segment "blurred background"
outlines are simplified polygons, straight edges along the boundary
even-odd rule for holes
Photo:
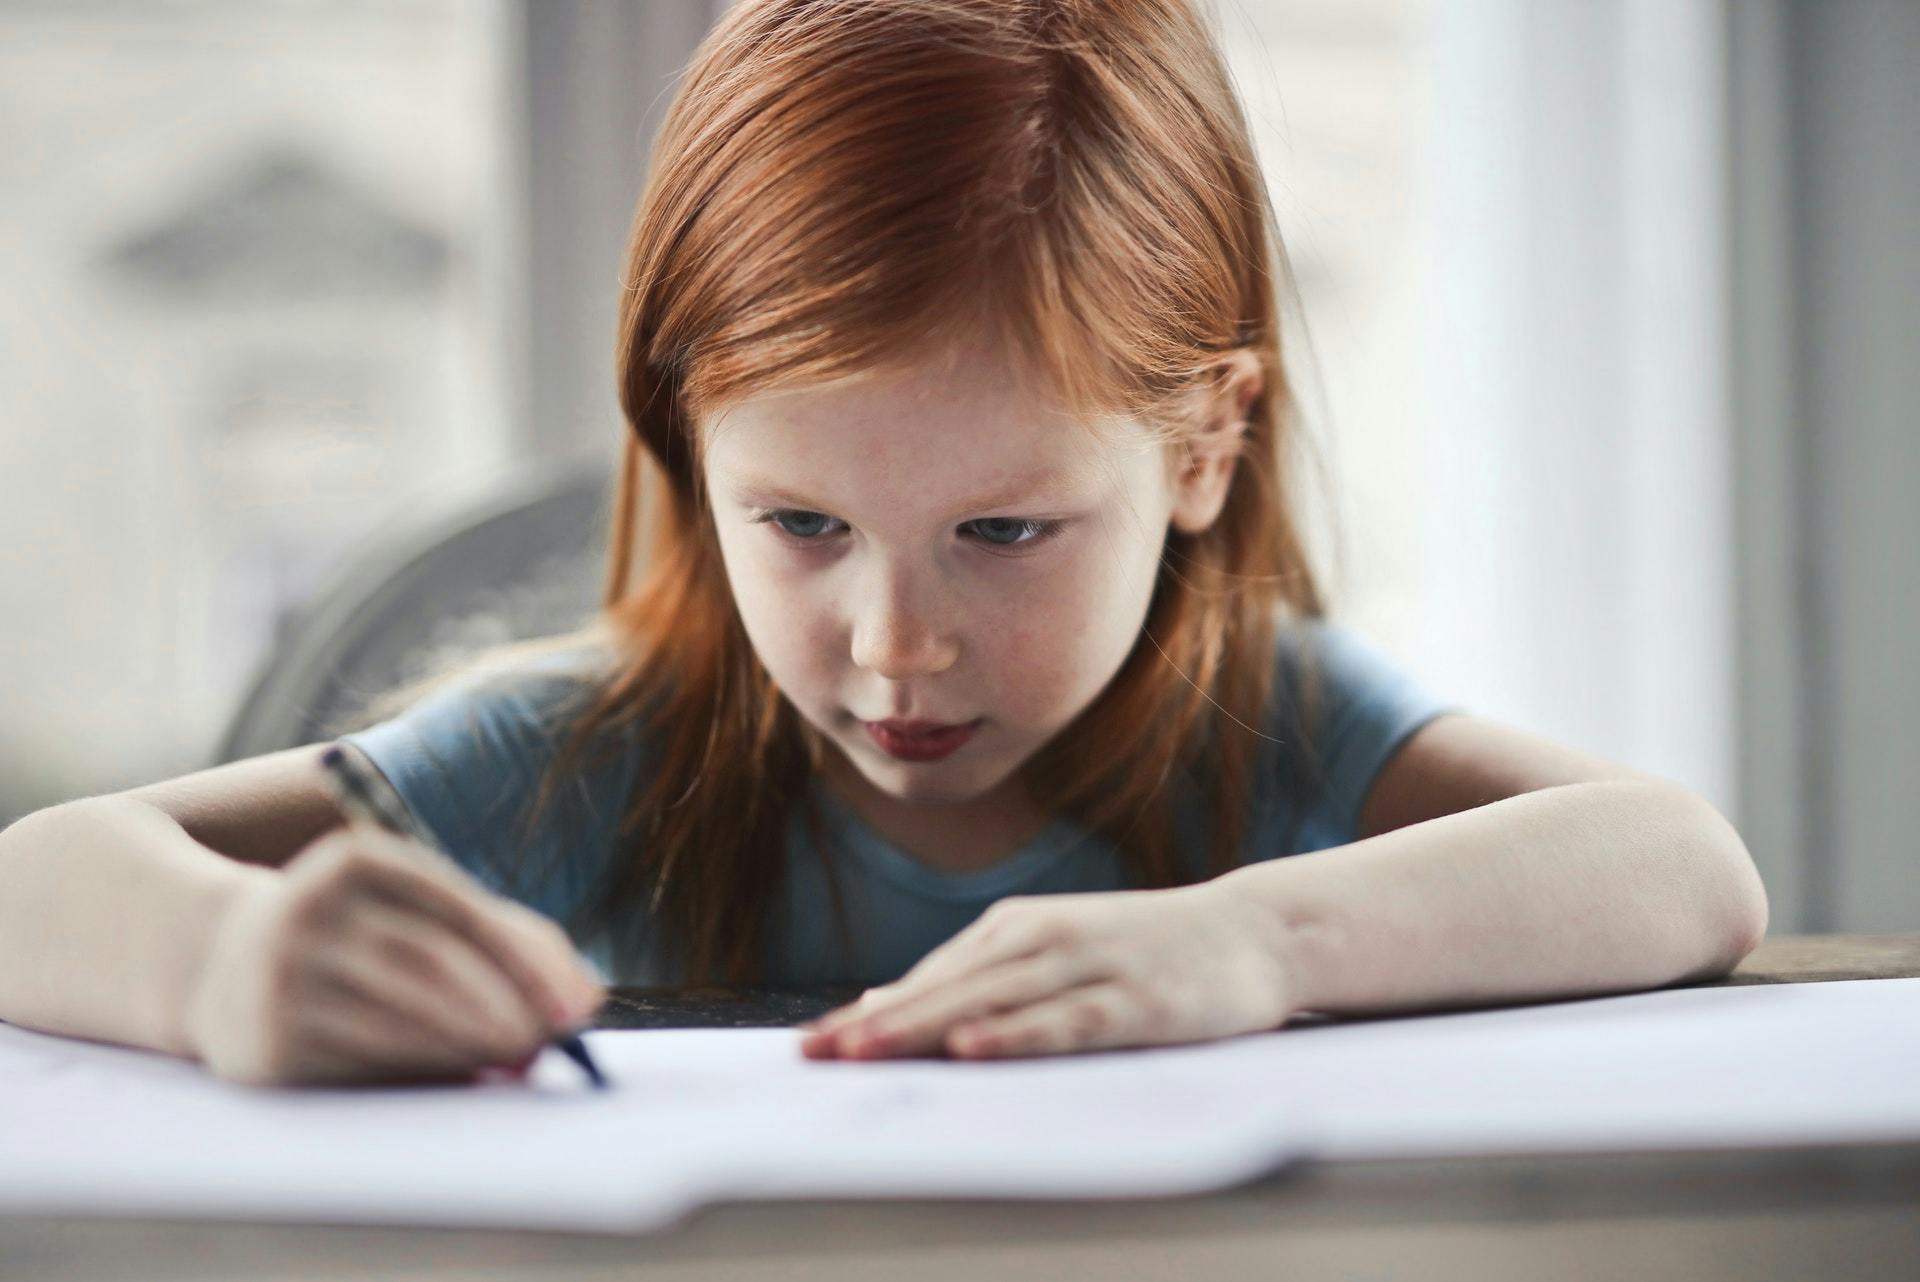
[[[1214,13],[1266,167],[1306,318],[1287,338],[1329,484],[1311,517],[1335,612],[1456,703],[1693,786],[1736,820],[1768,881],[1775,932],[1920,929],[1918,681],[1907,660],[1920,624],[1920,507],[1907,492],[1920,475],[1920,5],[1901,0],[1200,0]],[[3,0],[0,15],[0,824],[40,807],[211,765],[250,685],[316,595],[371,549],[533,467],[612,460],[623,430],[611,383],[614,303],[624,235],[675,75],[726,0]]]

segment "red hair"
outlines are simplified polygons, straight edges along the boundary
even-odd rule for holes
[[[665,118],[630,234],[615,356],[620,401],[630,426],[615,502],[602,619],[618,658],[542,782],[540,808],[601,730],[641,722],[654,752],[624,816],[610,875],[571,925],[578,933],[616,924],[664,932],[691,983],[759,980],[765,918],[783,866],[787,827],[823,747],[756,658],[730,595],[701,481],[699,423],[728,404],[760,394],[903,369],[985,335],[1013,360],[1021,389],[1096,429],[1105,415],[1131,417],[1177,453],[1231,351],[1251,351],[1264,374],[1223,511],[1201,534],[1171,530],[1141,639],[1097,700],[1022,767],[1033,799],[1112,843],[1140,887],[1180,884],[1169,778],[1184,767],[1206,781],[1211,815],[1209,877],[1237,865],[1272,682],[1277,627],[1324,612],[1288,497],[1296,407],[1281,361],[1275,285],[1287,267],[1247,127],[1210,28],[1186,0],[746,0],[727,11],[697,50]]]

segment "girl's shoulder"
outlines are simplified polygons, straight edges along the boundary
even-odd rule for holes
[[[528,758],[553,752],[615,674],[615,655],[606,643],[579,642],[566,648],[484,655],[462,662],[415,690],[399,709],[390,708],[377,724],[356,732],[414,738],[447,754],[488,752]]]
[[[1413,733],[1442,713],[1461,710],[1457,703],[1440,695],[1393,654],[1352,626],[1322,617],[1284,620],[1277,630],[1273,694],[1265,734],[1274,777],[1304,821],[1300,849],[1315,849],[1353,841],[1363,800],[1388,759]]]
[[[1275,630],[1275,661],[1277,688],[1296,692],[1309,678],[1318,682],[1320,687],[1346,699],[1388,700],[1413,691],[1418,685],[1408,666],[1353,625],[1323,617],[1283,618]]]
[[[468,666],[438,684],[393,716],[340,737],[361,749],[392,783],[415,817],[455,859],[491,887],[558,917],[605,858],[621,811],[639,769],[640,741],[631,727],[620,728],[589,743],[578,767],[554,776],[541,797],[557,755],[611,673],[612,654],[603,646],[584,647]]]
[[[564,649],[473,660],[453,673],[431,691],[429,697],[454,702],[462,700],[478,704],[499,703],[548,716],[601,687],[613,673],[614,655],[604,643],[582,643]]]

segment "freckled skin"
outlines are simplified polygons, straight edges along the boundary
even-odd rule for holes
[[[857,813],[906,850],[940,867],[979,866],[1008,853],[1044,825],[1018,786],[1018,768],[1092,702],[1124,663],[1145,619],[1168,526],[1184,495],[1169,476],[1167,450],[1130,424],[1122,441],[1101,442],[1081,426],[1018,404],[998,363],[976,349],[953,364],[931,363],[904,375],[756,398],[728,407],[710,421],[704,465],[720,549],[734,596],[755,652],[796,708],[832,744],[824,782]],[[920,764],[895,760],[873,743],[858,720],[903,716],[953,722],[986,718],[970,742],[945,759]],[[961,510],[975,496],[1051,469],[1059,480],[1000,507]],[[805,505],[738,498],[744,479],[769,483],[810,501]],[[1066,521],[1053,538],[1035,540],[1013,523],[1023,518]],[[785,524],[751,520],[777,508]]]

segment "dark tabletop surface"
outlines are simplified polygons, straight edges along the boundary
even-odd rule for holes
[[[667,988],[616,987],[594,1021],[594,1027],[626,1029],[677,1027],[785,1027],[816,1017],[859,996],[864,989],[860,984],[804,987],[760,985],[745,987]]]

